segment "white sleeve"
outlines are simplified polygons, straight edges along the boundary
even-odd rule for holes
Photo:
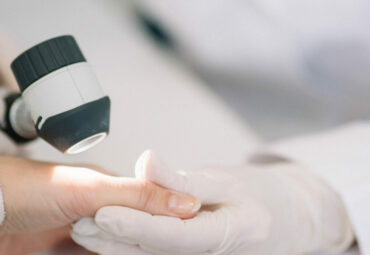
[[[270,157],[275,157],[284,158],[301,164],[313,171],[320,176],[341,196],[352,224],[360,250],[362,255],[370,255],[370,123],[362,122],[344,126],[334,130],[312,135],[286,140],[261,149],[261,151],[252,156],[250,160],[257,160]]]
[[[18,149],[16,145],[12,142],[10,138],[0,130],[0,156],[5,155],[15,155],[18,153]],[[3,195],[1,187],[2,183],[2,180],[0,180],[0,225],[2,224],[5,218],[5,211],[4,204]],[[0,99],[0,118],[3,118],[4,114],[5,108],[4,102]],[[2,85],[0,83],[0,98],[2,99],[7,92],[7,90],[3,89]],[[3,119],[0,119],[0,126],[2,126],[4,121]]]

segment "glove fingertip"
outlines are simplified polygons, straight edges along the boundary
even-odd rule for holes
[[[94,221],[95,220],[90,217],[85,217],[76,222],[73,226],[72,231],[77,234],[82,235],[88,236],[92,236],[98,233],[99,232],[99,228],[96,225]]]
[[[104,224],[106,222],[110,222],[114,220],[114,218],[117,214],[116,206],[105,206],[107,207],[103,207],[98,210],[95,215],[95,222],[100,225],[100,224]]]
[[[146,166],[149,158],[150,158],[153,153],[151,150],[145,150],[139,157],[136,162],[135,167],[135,174],[136,178],[141,179],[145,179],[146,171]]]
[[[157,154],[152,151],[146,151],[145,157],[145,161],[143,161],[142,168],[140,173],[143,178],[144,179],[155,182],[159,184],[163,184],[163,182],[166,176],[171,175],[169,174],[173,172],[171,170],[157,155]]]

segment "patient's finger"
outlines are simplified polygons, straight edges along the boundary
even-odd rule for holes
[[[167,189],[146,180],[139,180],[131,178],[115,177],[106,176],[105,180],[100,182],[93,191],[95,194],[95,199],[93,207],[97,209],[104,206],[111,205],[120,205],[148,212],[152,214],[173,216],[183,218],[189,218],[194,216],[199,209],[201,205],[200,201],[196,198],[192,196]]]
[[[150,249],[158,251],[166,251],[175,254],[181,253],[186,254],[202,253],[219,247],[223,240],[227,229],[227,213],[226,209],[222,209],[211,212],[204,211],[198,214],[195,218],[187,220],[182,220],[177,218],[162,216],[153,216],[147,213],[128,208],[111,206],[113,207],[105,207],[99,210],[95,218],[96,224],[105,231],[123,239],[128,239]]]
[[[193,217],[200,207],[200,201],[193,196],[181,193],[164,188],[146,180],[140,180],[133,178],[108,176],[86,168],[80,168],[64,166],[58,166],[53,168],[51,174],[52,178],[52,182],[47,181],[51,189],[57,193],[61,206],[66,208],[69,217],[73,220],[87,216],[94,216],[97,210],[103,206],[116,205],[124,206],[148,212],[153,214],[173,216],[183,218]]]
[[[94,170],[103,174],[114,176],[116,176],[116,175],[111,173],[102,167],[98,165],[94,164],[88,164],[82,163],[84,164],[78,164],[78,166],[88,168]]]

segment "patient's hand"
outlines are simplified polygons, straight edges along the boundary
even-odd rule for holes
[[[107,205],[120,205],[145,211],[152,214],[173,216],[183,218],[193,217],[200,206],[198,200],[192,196],[183,194],[166,189],[148,181],[144,180],[106,175],[89,168],[61,165],[11,157],[0,157],[0,181],[5,206],[6,216],[4,221],[0,228],[0,234],[14,234],[45,231],[64,227],[85,216],[93,216],[98,209]]]

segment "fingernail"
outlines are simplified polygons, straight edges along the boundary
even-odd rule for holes
[[[170,197],[168,201],[168,206],[170,211],[176,214],[192,214],[200,210],[201,205],[201,201],[198,199],[189,195],[187,195],[179,193],[173,193]]]

